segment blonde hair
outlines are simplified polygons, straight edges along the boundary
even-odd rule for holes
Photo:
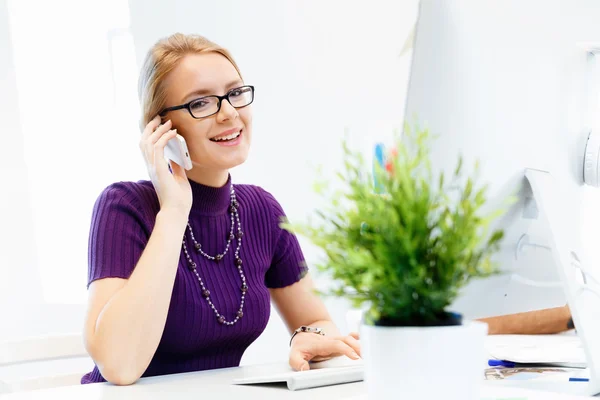
[[[187,54],[198,54],[214,52],[222,55],[230,61],[241,77],[240,71],[232,56],[227,50],[199,35],[186,35],[179,32],[158,41],[147,53],[140,72],[138,84],[138,92],[141,108],[141,116],[140,127],[142,131],[147,123],[151,120],[165,107],[166,95],[166,89],[164,83],[166,77]]]

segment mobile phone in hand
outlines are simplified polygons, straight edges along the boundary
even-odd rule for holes
[[[176,163],[180,166],[187,170],[192,169],[192,164],[191,160],[185,139],[181,135],[177,134],[174,138],[169,140],[165,148],[165,157],[170,160]]]

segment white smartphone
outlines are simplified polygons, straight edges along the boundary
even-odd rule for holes
[[[192,170],[192,163],[187,146],[185,139],[181,135],[177,134],[176,137],[168,141],[167,145],[164,150],[166,158],[176,163],[180,166],[187,170]]]

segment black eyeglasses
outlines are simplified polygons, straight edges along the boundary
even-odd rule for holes
[[[196,119],[205,118],[215,114],[219,112],[223,100],[226,100],[236,109],[247,106],[253,102],[254,98],[254,86],[247,85],[232,89],[223,96],[211,95],[195,99],[185,104],[166,108],[162,110],[159,114],[162,118],[167,112],[182,109],[187,109],[191,116]]]

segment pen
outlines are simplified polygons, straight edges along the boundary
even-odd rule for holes
[[[584,378],[570,377],[569,380],[569,382],[589,382],[589,378]]]
[[[381,193],[383,188],[381,184],[378,182],[377,178],[376,169],[376,165],[382,168],[385,168],[385,158],[384,154],[385,150],[385,147],[383,143],[376,143],[374,151],[374,162],[373,169],[374,187],[376,193]]]
[[[516,365],[516,363],[503,360],[491,359],[489,360],[488,361],[488,365],[492,367],[499,367],[514,368]]]

